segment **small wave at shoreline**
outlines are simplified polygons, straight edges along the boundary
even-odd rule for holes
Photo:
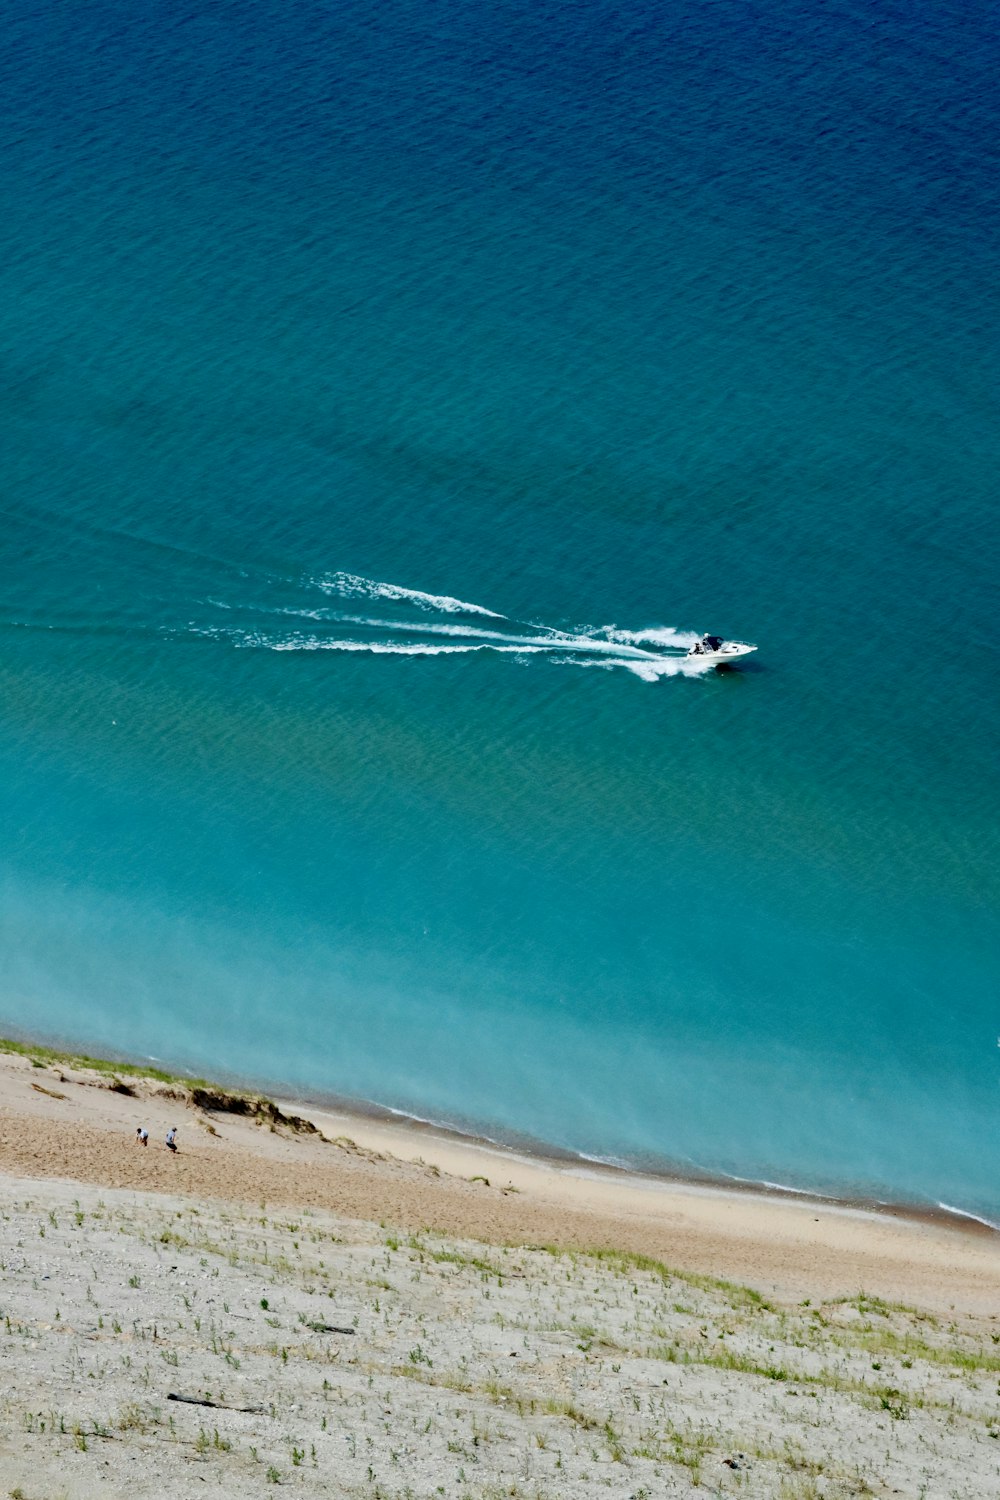
[[[949,1204],[939,1201],[937,1207],[945,1213],[973,1222],[991,1230],[1000,1233],[1000,1222],[996,1221]]]
[[[660,1165],[617,1155],[595,1153],[553,1144],[509,1130],[498,1130],[421,1115],[414,1111],[375,1101],[277,1089],[273,1091],[299,1105],[399,1123],[419,1133],[432,1131],[500,1157],[551,1169],[596,1176],[607,1173],[617,1178],[629,1178],[652,1190],[669,1186],[791,1198],[835,1211],[857,1212],[940,1222],[944,1216],[1000,1234],[1000,1223],[973,1212],[941,1202],[882,1199],[865,1190],[847,1188],[840,1192],[779,1182],[766,1177],[747,1177],[690,1162],[663,1161]]]

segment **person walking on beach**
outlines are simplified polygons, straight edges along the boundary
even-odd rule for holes
[[[166,1145],[169,1150],[176,1153],[177,1149],[176,1139],[177,1133],[177,1127],[171,1127],[168,1132],[166,1138]]]
[[[144,1147],[148,1146],[148,1130],[142,1126],[136,1128],[136,1142]]]

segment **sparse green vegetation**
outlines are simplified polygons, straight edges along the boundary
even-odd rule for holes
[[[0,1037],[0,1053],[23,1056],[29,1059],[33,1067],[40,1068],[56,1066],[89,1070],[112,1078],[122,1075],[139,1078],[149,1078],[163,1084],[173,1084],[187,1088],[214,1086],[209,1081],[168,1072],[149,1064],[94,1057],[87,1054],[55,1049],[34,1043],[24,1043],[12,1038]]]
[[[612,1267],[622,1274],[646,1273],[657,1278],[668,1285],[674,1282],[680,1282],[697,1289],[720,1294],[733,1309],[751,1311],[774,1311],[771,1305],[756,1289],[723,1279],[679,1270],[647,1255],[612,1249],[599,1248],[586,1252],[592,1259]]]
[[[428,1254],[431,1260],[438,1264],[448,1264],[465,1267],[477,1270],[482,1275],[495,1277],[499,1279],[503,1277],[503,1270],[493,1262],[482,1256],[470,1255],[452,1250],[429,1250]]]
[[[837,1500],[891,1493],[989,1494],[1000,1448],[1000,1335],[993,1320],[939,1317],[869,1295],[780,1300],[726,1279],[680,1272],[652,1257],[605,1249],[569,1252],[453,1241],[439,1235],[336,1221],[317,1211],[268,1214],[236,1205],[155,1203],[123,1193],[103,1202],[81,1188],[71,1204],[58,1184],[3,1209],[6,1309],[0,1309],[4,1367],[15,1371],[3,1420],[40,1466],[114,1462],[140,1445],[170,1472],[165,1493],[194,1471],[225,1493],[241,1493],[247,1476],[308,1495],[328,1493],[332,1477],[359,1500],[451,1495],[593,1500],[606,1493],[651,1497],[691,1488],[778,1500]],[[16,1372],[42,1369],[42,1357],[69,1375],[58,1411]]]

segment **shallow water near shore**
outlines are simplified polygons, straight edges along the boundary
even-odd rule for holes
[[[27,1032],[383,1104],[469,1129],[526,1136],[600,1157],[1000,1213],[997,815],[996,472],[996,36],[980,14],[792,5],[765,19],[729,5],[674,18],[653,7],[490,11],[454,0],[441,10],[217,5],[184,19],[155,4],[122,24],[87,6],[14,5],[3,83],[15,126],[4,164],[0,320],[5,528],[0,550],[0,1022]],[[688,670],[684,642],[704,629],[759,643],[747,668],[726,675]]]

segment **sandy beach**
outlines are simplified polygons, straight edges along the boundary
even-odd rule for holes
[[[3,1316],[0,1364],[0,1480],[20,1500],[103,1500],[117,1496],[271,1495],[276,1487],[374,1500],[481,1500],[737,1493],[786,1500],[875,1495],[982,1497],[1000,1485],[1000,1236],[984,1230],[791,1198],[645,1179],[533,1160],[403,1123],[251,1100],[25,1055],[0,1056],[0,1184]],[[169,1128],[178,1128],[177,1154],[164,1145]]]
[[[844,1294],[862,1289],[891,1300],[916,1300],[931,1310],[988,1315],[1000,1308],[1000,1235],[970,1221],[937,1221],[838,1205],[827,1201],[630,1176],[624,1173],[533,1160],[425,1127],[284,1103],[286,1114],[307,1117],[319,1133],[307,1134],[226,1112],[200,1110],[175,1086],[121,1076],[130,1093],[116,1091],[108,1075],[58,1063],[38,1068],[28,1056],[0,1055],[0,1169],[16,1176],[45,1176],[123,1188],[312,1207],[413,1231],[425,1228],[495,1242],[624,1249],[664,1260],[683,1269],[739,1280],[783,1297]],[[180,1151],[173,1157],[162,1144],[170,1126],[179,1126]],[[136,1149],[133,1135],[138,1124],[150,1130],[150,1149]]]

